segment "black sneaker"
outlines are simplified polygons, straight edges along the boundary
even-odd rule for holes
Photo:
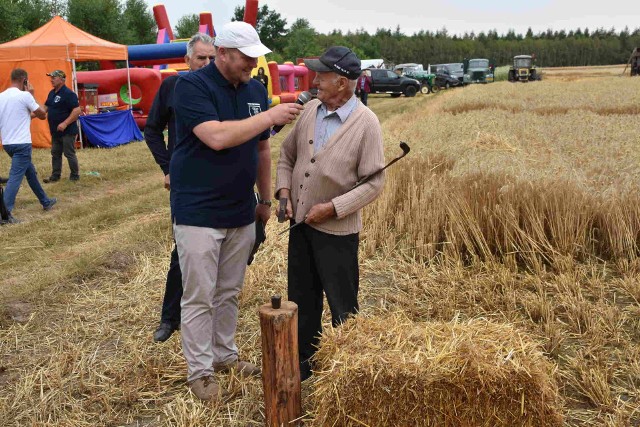
[[[0,184],[4,184],[8,182],[8,178],[0,177]]]
[[[23,221],[19,220],[11,215],[10,213],[9,216],[7,220],[1,220],[0,218],[0,225],[11,224],[18,224],[22,222]]]
[[[168,340],[175,331],[179,329],[179,326],[175,326],[170,323],[165,322],[161,322],[156,330],[153,335],[153,340],[156,342],[164,342]]]
[[[78,181],[80,180],[80,176],[78,175],[71,175],[69,179],[71,180],[69,181]]]
[[[43,179],[43,182],[46,183],[53,183],[59,181],[60,179],[59,177],[51,176],[48,178]]]

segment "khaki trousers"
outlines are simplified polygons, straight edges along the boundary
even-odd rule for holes
[[[240,228],[217,229],[174,224],[174,232],[182,276],[184,292],[181,301],[181,330],[183,351],[188,367],[188,381],[213,374],[213,363],[228,363],[238,359],[237,350],[234,338],[237,324],[238,312],[238,294],[242,288],[248,259],[255,240],[255,225],[251,224]]]

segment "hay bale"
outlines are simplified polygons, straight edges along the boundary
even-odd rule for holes
[[[512,326],[478,319],[465,322],[435,322],[415,323],[399,315],[381,318],[354,318],[339,328],[326,331],[316,357],[316,378],[314,382],[315,425],[330,426],[436,426],[440,427],[519,426],[562,426],[557,386],[553,378],[554,367],[541,353],[536,342]]]

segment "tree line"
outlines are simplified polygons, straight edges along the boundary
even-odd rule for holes
[[[122,44],[140,44],[155,43],[157,30],[154,18],[144,0],[0,0],[0,42],[3,43],[22,36],[38,28],[57,15],[64,17],[68,22],[81,29],[103,39]]]
[[[307,19],[299,18],[289,25],[279,13],[263,4],[258,11],[256,27],[264,44],[274,51],[266,58],[277,62],[294,61],[298,58],[318,55],[326,48],[333,45],[349,46],[363,59],[383,58],[389,64],[412,62],[426,64],[461,62],[463,58],[489,58],[499,65],[507,65],[516,54],[536,54],[538,65],[549,67],[603,65],[626,63],[633,49],[640,46],[640,28],[619,30],[599,28],[554,31],[550,29],[536,34],[530,29],[523,35],[510,31],[501,35],[494,31],[450,35],[445,28],[434,31],[426,30],[410,35],[404,34],[399,26],[394,29],[378,28],[373,35],[364,30],[343,32],[338,29],[326,34],[319,33],[312,27]],[[74,25],[103,39],[122,44],[146,44],[155,42],[157,29],[153,16],[143,0],[1,0],[0,5],[0,43],[12,40],[38,28],[56,15],[62,16]],[[199,23],[198,14],[190,14],[179,18],[174,30],[176,37],[187,38],[197,31]],[[243,20],[244,7],[236,7],[232,20]]]

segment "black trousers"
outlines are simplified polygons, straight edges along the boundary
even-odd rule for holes
[[[171,252],[171,257],[169,269],[167,276],[165,290],[162,307],[161,318],[161,323],[169,323],[175,328],[179,327],[181,320],[181,307],[180,305],[183,292],[182,281],[182,275],[180,267],[178,254],[176,244]]]
[[[360,90],[360,98],[362,103],[366,106],[367,106],[368,98],[368,93],[363,90]]]
[[[301,376],[303,380],[309,377],[311,373],[310,359],[316,352],[322,330],[321,320],[323,307],[323,291],[327,298],[334,327],[342,323],[351,315],[357,313],[359,308],[357,299],[359,282],[358,255],[358,234],[340,236],[323,233],[305,224],[303,224],[290,231],[288,254],[288,299],[298,304],[298,333]]]

